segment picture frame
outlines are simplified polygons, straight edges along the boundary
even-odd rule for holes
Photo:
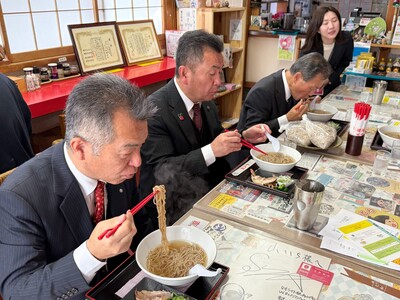
[[[77,61],[81,70],[82,74],[87,74],[93,72],[107,70],[127,66],[122,52],[118,36],[115,22],[102,22],[100,23],[92,23],[68,25],[68,28],[73,46]]]
[[[154,25],[153,20],[143,20],[139,21],[116,22],[118,36],[119,36],[127,64],[132,65],[140,63],[152,61],[163,58],[161,48],[159,43]]]

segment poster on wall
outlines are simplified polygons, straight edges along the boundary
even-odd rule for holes
[[[296,36],[292,35],[279,35],[278,50],[278,60],[282,60],[293,61],[294,59],[295,46],[295,42]]]

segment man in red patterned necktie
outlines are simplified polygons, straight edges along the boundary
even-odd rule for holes
[[[156,111],[155,106],[146,100],[140,89],[124,79],[114,75],[96,74],[88,77],[75,86],[68,98],[66,108],[66,130],[65,141],[46,150],[26,163],[18,167],[0,187],[0,257],[2,264],[0,271],[0,294],[6,299],[62,299],[66,298],[83,299],[86,291],[106,274],[105,265],[111,270],[127,257],[126,251],[135,248],[141,239],[152,230],[151,222],[142,209],[134,217],[127,211],[140,201],[134,176],[141,164],[140,148],[148,136],[147,119],[153,117]],[[98,236],[107,229],[112,228],[122,222],[122,226],[110,237],[99,240]],[[96,209],[96,200],[101,205]]]

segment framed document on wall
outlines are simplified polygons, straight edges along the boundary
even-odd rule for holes
[[[122,67],[126,65],[124,57],[122,53],[116,29],[116,22],[104,22],[102,23],[92,23],[84,24],[68,25],[69,30],[75,53],[78,63],[82,73],[88,73],[101,70],[106,70],[119,67]]]
[[[118,32],[126,59],[128,65],[138,64],[138,63],[155,60],[162,58],[162,53],[153,22],[152,20],[144,20],[141,21],[117,22],[117,28]]]

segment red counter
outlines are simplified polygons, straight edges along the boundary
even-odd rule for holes
[[[73,87],[85,77],[72,78],[53,82],[48,84],[42,85],[40,89],[32,92],[27,92],[21,93],[27,103],[30,109],[32,118],[34,118],[62,110],[64,109],[67,98]],[[173,78],[175,70],[175,59],[166,56],[162,61],[144,66],[135,66],[125,67],[122,71],[114,72],[112,73],[125,78],[141,87]]]

